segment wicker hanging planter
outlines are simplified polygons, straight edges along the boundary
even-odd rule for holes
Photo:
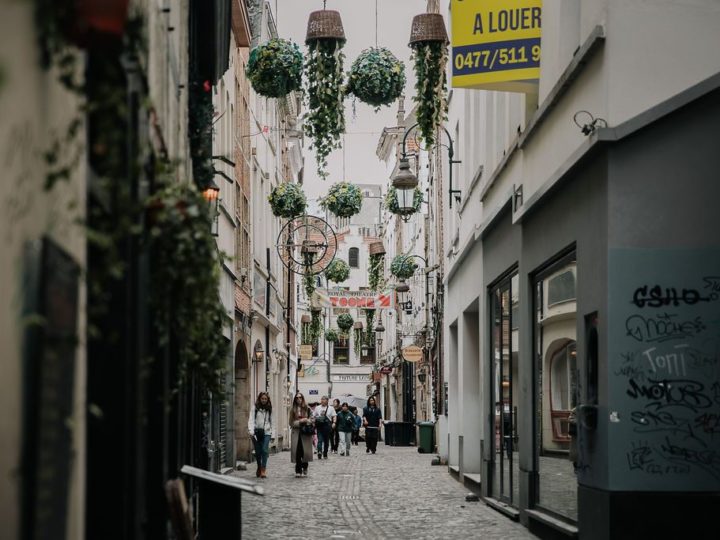
[[[356,329],[360,329],[360,331],[363,327],[363,323],[360,321],[356,321],[355,323],[354,321],[353,328]]]
[[[408,44],[412,47],[415,43],[434,42],[440,42],[447,43],[449,42],[443,16],[436,13],[425,13],[414,16],[412,23],[410,40]]]
[[[346,39],[342,22],[339,11],[331,10],[322,10],[312,12],[309,17],[308,21],[305,44],[308,44],[313,41],[323,39],[330,39],[342,41],[344,43]]]
[[[311,316],[309,315],[302,315],[301,318],[301,323],[310,323],[311,321]]]
[[[387,252],[386,251],[384,247],[383,242],[379,241],[370,244],[368,250],[369,248],[369,254],[370,256],[377,255],[383,255]]]

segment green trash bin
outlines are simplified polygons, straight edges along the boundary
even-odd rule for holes
[[[434,449],[434,422],[427,421],[423,422],[418,422],[417,424],[419,432],[419,437],[418,452],[423,453],[433,453]]]

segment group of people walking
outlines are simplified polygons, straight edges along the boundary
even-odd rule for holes
[[[289,424],[291,428],[291,461],[295,466],[295,477],[307,476],[309,463],[315,454],[313,439],[317,433],[317,459],[328,459],[328,453],[338,453],[342,456],[349,456],[352,445],[358,445],[360,427],[365,426],[366,453],[376,453],[382,416],[374,397],[369,398],[361,416],[353,412],[347,402],[342,404],[336,398],[331,406],[327,397],[323,396],[319,405],[312,408],[306,403],[304,395],[299,392],[295,395],[289,415]],[[273,437],[272,418],[272,406],[269,395],[261,391],[249,415],[248,430],[253,441],[257,465],[256,477],[265,478],[270,441]]]

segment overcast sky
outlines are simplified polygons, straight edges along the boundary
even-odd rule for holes
[[[305,141],[305,190],[308,197],[312,199],[324,194],[332,183],[343,180],[355,183],[384,184],[390,182],[386,176],[384,166],[375,155],[378,140],[383,127],[396,125],[397,104],[382,108],[377,114],[371,106],[357,102],[355,117],[352,110],[352,100],[348,99],[346,103],[346,130],[344,150],[345,174],[343,179],[343,150],[335,150],[328,159],[329,178],[324,182],[317,176],[314,151],[308,149],[309,141]],[[412,107],[414,76],[410,62],[411,50],[408,46],[412,16],[426,11],[427,0],[377,0],[377,33],[378,45],[390,49],[397,58],[404,62],[407,82],[405,106],[408,112]],[[341,15],[347,40],[344,50],[346,56],[344,70],[348,71],[352,63],[362,50],[375,46],[375,12],[376,0],[327,0],[327,9],[338,10]],[[322,0],[271,0],[271,5],[275,13],[279,36],[293,40],[306,52],[304,41],[309,13],[323,8]]]

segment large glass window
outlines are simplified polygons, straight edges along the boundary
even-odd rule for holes
[[[338,340],[333,343],[333,363],[338,364],[349,364],[349,341],[347,336],[340,335]]]
[[[577,481],[575,473],[576,443],[570,423],[577,400],[577,377],[576,344],[577,327],[576,314],[576,268],[575,253],[563,257],[535,278],[535,336],[537,381],[536,394],[536,437],[535,446],[538,476],[535,505],[572,521],[577,521]]]

